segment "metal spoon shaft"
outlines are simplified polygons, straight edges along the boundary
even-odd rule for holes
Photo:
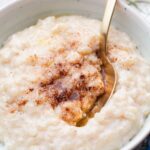
[[[108,34],[108,30],[109,32],[110,25],[114,11],[117,0],[108,0],[107,3],[105,10],[104,15],[102,22],[102,35],[103,33],[106,37]]]

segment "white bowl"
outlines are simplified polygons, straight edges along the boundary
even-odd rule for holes
[[[39,19],[50,15],[75,14],[84,15],[95,18],[100,18],[101,20],[104,10],[105,4],[105,0],[1,0],[0,3],[0,44],[2,44],[5,39],[11,34],[27,27],[35,23]],[[115,17],[114,15],[113,23],[116,27],[129,34],[132,39],[136,42],[139,49],[141,53],[145,58],[150,60],[150,29],[143,19],[138,16],[129,6],[125,6],[124,2],[120,1],[115,12]],[[135,137],[126,145],[121,150],[130,150],[138,145],[147,135],[150,131],[150,114],[147,118],[145,123],[143,127]]]

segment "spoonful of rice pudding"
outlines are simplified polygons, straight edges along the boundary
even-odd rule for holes
[[[114,91],[116,83],[116,74],[115,70],[108,57],[107,56],[107,43],[108,33],[113,14],[116,4],[117,0],[108,0],[107,3],[105,10],[105,11],[101,27],[100,40],[100,48],[97,52],[97,53],[98,58],[103,62],[100,64],[101,70],[101,72],[100,70],[102,76],[103,86],[101,86],[101,89],[103,89],[103,94],[100,94],[97,99],[93,106],[92,106],[90,110],[85,117],[86,118],[81,119],[78,123],[79,127],[81,124],[81,126],[86,123],[89,117],[93,117],[95,113],[100,111],[100,110],[109,99],[112,95]]]

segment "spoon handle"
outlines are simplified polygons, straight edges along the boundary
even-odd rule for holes
[[[104,38],[107,38],[108,33],[109,29],[113,14],[117,0],[108,0],[107,2],[106,9],[105,10],[103,19],[102,24],[102,34],[107,37]]]

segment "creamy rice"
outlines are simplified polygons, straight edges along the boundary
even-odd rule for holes
[[[93,86],[96,90],[88,92],[93,95],[92,104],[99,94],[103,93],[103,83],[101,79],[101,75],[97,73],[100,69],[100,61],[95,54],[99,46],[100,21],[77,16],[65,16],[60,18],[50,17],[39,21],[36,25],[31,27],[11,36],[0,51],[0,99],[0,142],[3,149],[12,150],[85,150],[115,150],[120,148],[130,140],[139,130],[142,126],[146,117],[150,111],[150,66],[138,53],[135,46],[127,35],[113,28],[110,31],[108,48],[110,60],[112,61],[118,75],[118,82],[115,92],[111,98],[102,109],[84,126],[80,128],[69,124],[74,124],[74,122],[69,122],[61,116],[64,107],[68,106],[77,113],[81,112],[79,115],[83,116],[86,110],[82,112],[84,104],[87,105],[86,102],[91,105],[88,96],[82,105],[77,103],[80,101],[70,102],[64,102],[54,108],[51,102],[47,100],[47,90],[50,96],[52,90],[47,88],[41,89],[41,83],[47,86],[47,79],[58,74],[57,66],[51,64],[63,62],[66,63],[64,69],[69,68],[69,76],[63,75],[63,85],[67,88],[72,85],[72,79],[76,78],[84,72],[89,84]],[[70,63],[73,64],[84,58],[86,63],[81,69],[70,71]],[[93,74],[95,75],[93,79]]]

